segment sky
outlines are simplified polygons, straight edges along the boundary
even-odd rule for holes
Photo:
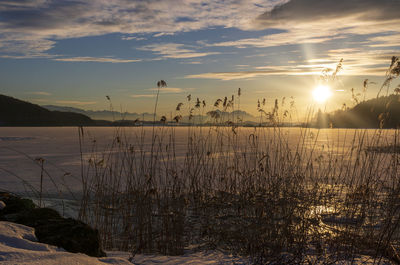
[[[0,93],[43,105],[71,106],[86,109],[101,110],[110,108],[109,95],[114,109],[132,112],[153,112],[158,80],[166,80],[168,87],[160,89],[158,110],[160,114],[174,112],[179,101],[187,105],[187,95],[204,100],[211,106],[217,98],[229,97],[241,88],[240,108],[252,114],[257,114],[257,100],[265,98],[268,107],[272,107],[274,100],[293,97],[299,113],[303,113],[310,106],[332,110],[338,108],[344,103],[351,106],[351,88],[361,94],[364,79],[369,79],[367,98],[376,96],[393,55],[400,56],[400,0],[218,0],[210,1],[188,0],[29,0],[1,0],[0,8]],[[322,104],[313,101],[312,90],[322,82],[321,75],[327,69],[332,73],[343,57],[342,69],[335,80],[330,82],[333,93],[332,98]]]

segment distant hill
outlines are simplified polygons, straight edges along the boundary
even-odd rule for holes
[[[51,111],[38,105],[27,102],[3,95],[0,95],[0,126],[85,126],[96,125],[96,122],[90,118],[82,114],[70,112]]]
[[[400,128],[400,95],[391,95],[389,96],[384,96],[364,101],[351,108],[344,110],[338,110],[330,114],[326,114],[319,112],[317,115],[315,125],[317,127],[328,127],[331,125],[337,128]]]
[[[152,121],[154,117],[152,113],[134,113],[124,112],[105,110],[98,111],[90,110],[86,110],[78,108],[65,106],[45,105],[41,106],[52,111],[56,111],[71,112],[83,114],[93,119],[98,120],[118,121],[119,120],[134,120],[138,119],[148,121]]]

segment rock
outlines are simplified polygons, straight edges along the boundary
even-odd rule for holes
[[[96,257],[101,257],[106,255],[101,249],[98,231],[92,228],[88,225],[80,221],[70,218],[66,219],[62,218],[60,219],[53,219],[36,227],[35,234],[40,242],[42,242],[64,248],[67,251],[76,253],[79,252]]]
[[[8,193],[0,193],[0,199],[4,202],[6,206],[5,208],[1,210],[0,215],[0,216],[9,214],[18,213],[31,210],[35,208],[36,208],[36,206],[33,202],[32,200],[26,199],[21,198],[10,194]]]
[[[69,218],[64,218],[55,210],[48,208],[38,208],[30,199],[24,199],[8,193],[0,193],[0,200],[4,203],[5,207],[0,210],[0,220],[17,223],[35,228],[35,233],[39,242],[61,247],[70,252],[81,253],[96,257],[102,257],[106,256],[101,247],[98,231],[92,228],[88,225],[80,221]]]
[[[6,204],[2,201],[0,201],[0,210],[3,210],[6,206]]]
[[[11,221],[35,228],[41,225],[42,225],[53,222],[55,220],[59,219],[63,219],[57,211],[49,208],[36,208],[31,210],[22,212],[18,214],[18,215],[14,217],[14,220],[9,220],[7,221]]]

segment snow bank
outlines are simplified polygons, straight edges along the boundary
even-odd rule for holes
[[[92,265],[99,265],[112,264],[125,265],[129,264],[142,265],[152,265],[159,264],[172,265],[179,264],[183,265],[196,264],[200,265],[223,264],[251,264],[249,260],[224,254],[218,251],[202,252],[195,253],[189,252],[181,256],[172,257],[170,256],[148,255],[137,255],[129,260],[129,253],[123,252],[107,252],[109,257],[101,258],[90,257],[84,254],[79,254],[67,252],[57,247],[37,242],[33,228],[18,224],[8,222],[0,221],[0,264],[5,265],[57,265],[83,264]],[[339,261],[333,264],[366,264],[370,265],[378,263],[370,257],[361,255],[352,259]],[[393,264],[384,259],[382,259],[380,264]]]
[[[207,252],[202,252],[186,254],[181,256],[176,256],[172,257],[168,256],[148,255],[136,255],[132,260],[133,263],[137,265],[154,265],[158,264],[169,265],[173,265],[177,264],[184,265],[200,264],[207,265],[224,265],[233,264],[240,265],[251,264],[250,262],[242,258],[230,256],[217,251],[211,251]]]
[[[120,265],[131,264],[144,264],[148,265],[157,264],[222,264],[249,264],[242,260],[216,251],[195,253],[188,253],[182,256],[175,257],[152,255],[137,255],[129,262],[129,253],[123,252],[111,252],[107,253],[109,257],[101,258],[90,257],[84,254],[71,253],[57,247],[37,242],[37,239],[34,233],[34,229],[30,227],[10,222],[0,221],[0,264],[5,265],[23,264],[24,265],[59,265],[82,264],[93,265],[116,264]]]
[[[0,263],[5,265],[18,264],[30,264],[53,265],[57,264],[61,265],[80,264],[96,265],[113,264],[128,264],[133,265],[125,259],[117,257],[95,258],[82,254],[69,253],[57,247],[37,242],[33,228],[18,224],[0,221]]]

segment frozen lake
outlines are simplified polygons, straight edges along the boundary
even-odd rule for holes
[[[319,242],[322,234],[336,239],[342,231],[358,231],[363,235],[372,235],[379,232],[392,208],[399,209],[395,201],[398,197],[399,155],[397,148],[399,131],[392,130],[317,129],[295,128],[178,127],[165,127],[84,128],[83,133],[77,128],[0,128],[0,188],[14,192],[35,191],[32,196],[36,203],[57,209],[64,216],[80,217],[105,235],[112,233],[112,237],[104,244],[111,248],[126,249],[125,238],[133,238],[135,242],[150,229],[154,235],[160,235],[177,224],[183,224],[173,232],[188,246],[221,238],[225,240],[228,233],[235,234],[234,243],[239,237],[248,240],[261,236],[255,243],[268,237],[268,242],[278,242],[287,235],[303,239],[309,236],[309,242]],[[43,176],[43,195],[41,201],[39,194],[42,172]],[[82,186],[81,175],[86,184]],[[170,236],[165,242],[172,242]],[[233,241],[226,241],[231,247]],[[151,245],[142,248],[153,249]],[[394,241],[399,242],[395,233]]]
[[[44,168],[61,188],[66,185],[71,190],[80,190],[81,162],[78,128],[74,127],[37,127],[33,128],[21,127],[6,127],[0,129],[0,188],[15,192],[29,190],[29,184],[38,187],[40,182],[41,168],[36,159],[40,158],[44,159]],[[288,146],[294,150],[299,147],[299,141],[306,152],[312,150],[321,154],[328,153],[339,156],[343,156],[359,145],[368,146],[377,144],[382,145],[393,144],[396,133],[395,129],[378,131],[374,129],[365,130],[343,129],[323,129],[279,128],[279,135],[287,142]],[[172,129],[174,130],[174,135],[177,161],[184,158],[187,151],[188,132],[205,137],[227,137],[227,141],[231,141],[232,131],[229,127],[214,129],[207,127],[156,127],[155,134],[162,135],[168,140]],[[83,147],[84,161],[87,154],[93,152],[92,148],[96,146],[96,152],[100,153],[108,147],[115,138],[115,127],[89,127],[84,129]],[[272,128],[235,128],[238,137],[238,145],[244,146],[250,144],[249,135],[257,135],[260,143],[276,142]],[[141,141],[144,143],[143,149],[149,151],[151,146],[152,127],[122,127],[124,142],[135,144]],[[43,181],[47,191],[52,191],[52,182],[45,176]]]

